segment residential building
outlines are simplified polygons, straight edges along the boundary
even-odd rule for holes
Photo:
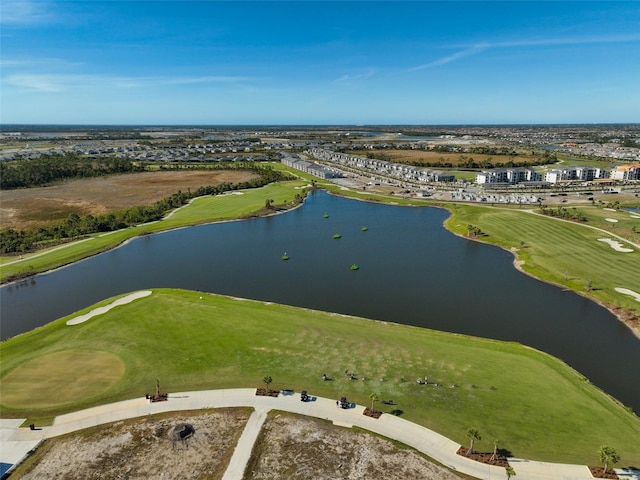
[[[542,176],[533,169],[521,168],[499,168],[495,169],[485,170],[476,175],[476,184],[493,184],[497,183],[514,184],[525,182],[536,182],[542,180]]]

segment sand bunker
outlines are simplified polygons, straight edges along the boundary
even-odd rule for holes
[[[90,319],[95,316],[103,314],[117,306],[127,304],[137,299],[151,295],[152,291],[147,290],[133,293],[118,299],[108,305],[94,309],[87,313],[66,321],[66,325],[78,325]]]
[[[613,249],[619,252],[629,253],[634,251],[632,249],[624,247],[622,246],[625,245],[618,241],[610,239],[611,238],[599,238],[598,241],[609,244]]]
[[[603,210],[608,211],[613,211],[615,212],[616,210],[612,208],[603,208]]]
[[[607,221],[613,223],[617,223],[618,221],[617,219],[607,218],[604,219]]]
[[[636,219],[640,219],[640,216],[636,215],[632,215],[634,214],[630,215],[630,218]]]
[[[640,302],[640,294],[629,289],[616,287],[615,290],[616,291],[623,294],[629,295],[636,298],[634,299],[639,302]]]

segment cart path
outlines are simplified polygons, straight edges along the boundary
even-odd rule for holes
[[[478,479],[491,480],[506,478],[504,468],[479,463],[457,454],[459,444],[429,429],[390,414],[383,414],[378,420],[363,415],[364,407],[359,405],[348,409],[337,408],[335,400],[312,396],[311,401],[301,402],[299,394],[282,392],[278,397],[257,396],[255,388],[183,392],[169,394],[168,401],[152,403],[143,397],[95,407],[55,417],[53,425],[34,430],[19,427],[23,420],[9,419],[0,419],[0,461],[3,465],[19,463],[36,446],[43,440],[98,425],[165,412],[232,407],[252,407],[255,411],[250,417],[237,445],[224,477],[225,480],[241,479],[255,441],[270,410],[284,411],[328,420],[345,427],[355,426],[401,442],[423,453],[451,469]],[[541,462],[514,458],[508,458],[520,480],[593,480],[587,466]],[[640,470],[628,471],[616,469],[620,478],[640,480]]]

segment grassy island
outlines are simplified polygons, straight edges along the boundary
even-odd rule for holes
[[[112,302],[113,298],[0,344],[2,416],[41,419],[91,406],[141,396],[153,390],[157,377],[167,392],[259,386],[265,374],[273,378],[272,388],[304,390],[330,398],[346,397],[366,405],[372,391],[381,399],[392,399],[404,418],[423,425],[466,445],[465,432],[470,425],[482,432],[483,441],[476,448],[490,451],[494,438],[515,456],[532,459],[587,464],[602,443],[615,447],[627,465],[640,463],[640,419],[559,360],[519,344],[502,342],[267,303],[180,290],[160,289],[145,297],[117,307],[77,325],[66,325],[66,321]],[[335,380],[328,382],[322,380],[323,373]],[[427,375],[428,384],[416,383]]]

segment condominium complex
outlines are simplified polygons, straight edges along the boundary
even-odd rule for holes
[[[409,165],[389,162],[382,160],[373,159],[317,148],[311,148],[304,153],[325,162],[338,164],[342,168],[348,168],[361,171],[367,171],[376,176],[389,177],[404,181],[419,183],[442,182],[453,182],[456,177],[452,174],[440,171],[421,168]]]
[[[565,181],[590,181],[598,179],[603,179],[610,178],[610,170],[597,167],[581,166],[571,166],[567,167],[557,168],[547,171],[545,174],[545,181],[553,184]]]
[[[615,180],[628,181],[636,180],[640,180],[640,163],[633,164],[629,164],[618,166],[611,172],[611,178]]]
[[[485,170],[476,175],[476,184],[515,184],[525,182],[538,182],[542,180],[542,176],[532,169],[522,168],[499,168],[495,169]]]

